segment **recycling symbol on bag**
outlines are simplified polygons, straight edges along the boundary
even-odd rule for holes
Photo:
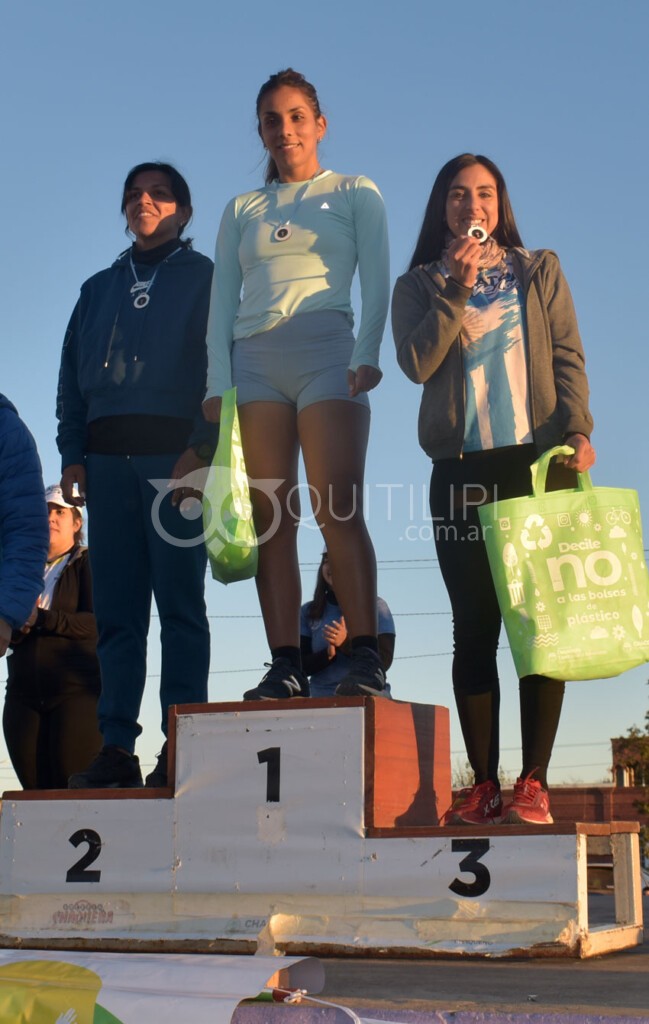
[[[547,548],[550,544],[552,540],[552,535],[551,531],[540,514],[533,513],[529,515],[525,521],[520,537],[522,545],[525,549],[530,551]]]

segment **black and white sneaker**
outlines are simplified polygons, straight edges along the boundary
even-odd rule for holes
[[[375,696],[388,697],[390,692],[386,690],[386,677],[377,653],[370,648],[360,647],[352,651],[352,664],[349,672],[339,684],[334,693],[339,696]]]
[[[262,679],[258,686],[244,693],[243,700],[257,700],[284,699],[296,697],[310,697],[310,690],[308,678],[301,670],[296,668],[287,657],[278,657],[273,660],[272,664],[266,663],[269,670]]]
[[[167,760],[168,744],[166,740],[157,758],[156,764],[152,771],[146,776],[145,785],[148,788],[158,788],[167,787],[168,783],[168,765]]]
[[[115,746],[109,745],[103,747],[95,759],[84,772],[73,774],[68,781],[68,789],[136,788],[142,787],[143,783],[138,757],[128,753]]]

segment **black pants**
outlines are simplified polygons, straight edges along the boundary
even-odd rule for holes
[[[67,691],[49,699],[41,699],[35,694],[20,693],[18,686],[8,686],[3,713],[3,726],[6,745],[16,774],[23,789],[65,789],[70,775],[84,770],[101,749],[102,739],[98,729],[97,714],[98,694],[79,686],[70,687]]]
[[[501,617],[479,521],[478,508],[480,504],[526,495],[532,491],[529,466],[538,457],[533,444],[465,455],[463,459],[442,460],[434,464],[431,482],[430,505],[439,564],[452,606],[454,650],[453,667],[453,687],[468,758],[478,783],[491,779],[498,783],[500,690],[496,659],[501,623]],[[536,778],[547,786],[546,773],[559,720],[565,683],[538,676],[528,676],[521,680],[519,685],[522,735],[523,776],[534,770]],[[576,473],[554,462],[549,469],[547,488],[553,490],[576,486]]]

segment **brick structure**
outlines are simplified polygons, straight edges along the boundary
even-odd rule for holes
[[[640,813],[634,805],[636,801],[647,802],[649,798],[645,787],[619,787],[600,785],[598,786],[551,786],[551,813],[557,822],[568,821],[599,822],[620,821],[638,821],[642,825],[649,825],[649,815]]]

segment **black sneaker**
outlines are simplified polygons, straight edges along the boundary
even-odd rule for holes
[[[370,648],[360,647],[352,651],[352,664],[348,673],[336,688],[335,694],[339,696],[376,696],[387,697],[385,672],[382,667],[378,654]]]
[[[103,748],[86,771],[72,775],[68,781],[68,788],[73,789],[126,788],[139,788],[143,785],[138,756],[129,754],[117,747],[109,745]]]
[[[295,697],[310,697],[310,690],[308,678],[301,670],[296,668],[287,657],[278,657],[273,660],[272,664],[266,663],[269,670],[263,678],[258,686],[244,693],[243,700],[249,700],[287,699]]]
[[[165,741],[157,759],[154,769],[146,776],[145,785],[148,788],[168,787],[168,776],[167,753],[168,743]]]

